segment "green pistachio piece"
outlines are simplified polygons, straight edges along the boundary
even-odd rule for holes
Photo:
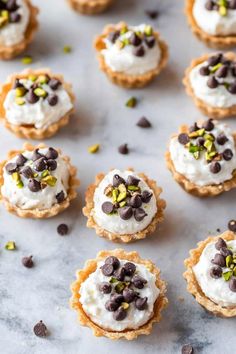
[[[42,179],[43,178],[49,175],[49,171],[48,170],[44,170],[41,175]]]
[[[196,160],[200,158],[200,151],[197,151],[193,153],[193,155]]]
[[[125,310],[129,308],[129,303],[125,302],[122,302],[121,305],[123,308],[124,310],[125,308]]]
[[[48,175],[50,176],[47,176],[43,178],[42,177],[42,182],[44,182],[51,187],[54,187],[56,185],[57,179],[56,177],[52,176]]]
[[[16,245],[14,241],[8,241],[5,246],[5,249],[8,250],[15,250],[16,249]]]
[[[124,41],[118,40],[116,42],[116,47],[117,45],[118,49],[122,49],[126,46],[125,45]]]
[[[25,103],[25,101],[23,97],[16,97],[15,99],[15,103],[18,105],[24,105]]]
[[[35,89],[34,88],[34,93],[36,96],[45,98],[47,96],[47,92],[43,89],[39,87]]]
[[[21,189],[25,186],[24,185],[22,181],[20,180],[21,181],[17,182],[16,186]]]
[[[126,106],[130,108],[134,108],[137,104],[137,99],[135,97],[131,97],[126,103]]]
[[[25,95],[26,91],[27,90],[23,87],[18,87],[15,89],[15,93],[16,97],[23,97]]]
[[[211,73],[215,73],[222,65],[222,63],[219,63],[217,64],[211,68]]]
[[[204,142],[204,146],[207,150],[208,151],[210,152],[212,150],[213,146],[213,142],[209,140],[207,140]]]
[[[72,52],[72,47],[68,45],[65,45],[63,48],[63,52],[66,54],[68,54]]]
[[[0,17],[0,28],[4,27],[8,22],[8,20],[6,18],[2,17]]]
[[[123,183],[118,186],[118,190],[122,193],[125,193],[126,192],[126,188],[124,184]]]
[[[119,203],[119,205],[121,208],[125,206],[126,206],[127,203],[125,202],[127,201],[123,201]]]
[[[113,202],[117,202],[117,198],[119,194],[119,191],[117,189],[113,189],[112,194]]]
[[[125,284],[122,282],[117,282],[119,283],[115,286],[115,290],[117,293],[121,293],[125,287]]]
[[[34,178],[38,177],[38,173],[34,173],[33,176]]]
[[[121,36],[122,35],[128,32],[128,27],[127,26],[123,26],[120,31]]]
[[[112,197],[113,186],[110,184],[105,188],[104,193],[107,197]]]
[[[233,275],[236,276],[236,266],[233,271]]]
[[[118,195],[117,200],[118,203],[122,201],[127,197],[127,193],[126,192],[122,192]]]
[[[88,148],[89,153],[93,154],[99,151],[100,147],[100,145],[99,144],[96,144],[92,145],[89,147]]]
[[[22,58],[21,61],[23,64],[28,65],[32,63],[33,61],[32,57],[30,56],[26,56]]]
[[[119,281],[114,277],[112,277],[109,281],[111,284],[116,283]]]
[[[32,74],[33,75],[29,75],[28,79],[33,82],[35,82],[37,80],[37,76]]]
[[[150,25],[146,25],[148,26],[145,26],[144,32],[146,35],[147,36],[151,36],[153,34],[153,30],[151,26]]]
[[[189,152],[192,153],[194,153],[199,151],[199,147],[195,145],[190,144],[189,148]]]
[[[6,10],[2,10],[1,13],[1,17],[7,20],[8,21],[10,17],[9,13],[10,12]]]
[[[219,8],[219,12],[221,16],[226,16],[227,14],[227,8],[224,6],[220,6]]]
[[[46,75],[39,75],[39,77],[37,79],[38,82],[43,85],[43,84],[47,84],[49,80],[48,76]]]
[[[140,189],[138,186],[130,185],[127,187],[128,190],[133,191],[139,191]]]
[[[20,174],[17,172],[13,172],[15,173],[11,173],[13,174],[11,175],[13,180],[16,182],[18,182],[22,179],[20,179]]]
[[[231,270],[223,273],[223,277],[225,281],[229,281],[232,276],[233,272]]]
[[[214,141],[215,139],[213,135],[209,134],[204,134],[204,139],[207,140]]]
[[[231,257],[233,256],[229,255],[226,257],[226,266],[229,268],[232,263],[233,258]]]
[[[128,38],[124,38],[122,41],[122,42],[124,45],[125,46],[130,44],[129,39]]]

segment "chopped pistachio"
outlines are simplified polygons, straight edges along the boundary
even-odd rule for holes
[[[42,179],[43,178],[49,175],[49,171],[48,170],[44,170],[41,175]]]
[[[220,6],[219,8],[219,12],[221,16],[226,16],[227,14],[227,8],[224,6]]]
[[[23,97],[25,95],[26,91],[27,90],[23,87],[18,87],[15,89],[15,93],[16,97]]]
[[[125,287],[125,284],[121,282],[117,282],[119,283],[115,286],[115,291],[119,293],[121,293]]]
[[[211,134],[204,134],[204,139],[207,140],[214,141],[215,139],[213,135]]]
[[[44,84],[48,83],[49,80],[47,75],[40,75],[37,80],[40,84]]]
[[[110,184],[105,188],[104,193],[105,195],[109,197],[112,197],[113,186]]]
[[[211,68],[211,73],[215,73],[222,65],[222,63],[219,63],[217,64]]]
[[[33,176],[34,178],[38,177],[38,173],[34,173]]]
[[[150,25],[146,25],[148,26],[145,26],[144,33],[148,36],[152,35],[153,31],[152,27]]]
[[[127,26],[123,26],[120,31],[121,36],[122,35],[128,32],[128,27]]]
[[[124,310],[125,308],[125,310],[129,308],[129,303],[125,302],[122,302],[121,305],[123,308]]]
[[[24,185],[22,181],[20,180],[21,181],[17,182],[16,186],[21,189],[22,187],[23,189]]]
[[[35,89],[34,88],[34,93],[36,96],[45,98],[47,96],[47,92],[43,89],[39,87]]]
[[[54,176],[49,176],[51,175],[47,176],[43,178],[42,177],[42,182],[44,182],[51,187],[54,187],[57,181],[57,178]]]
[[[127,202],[126,204],[126,201],[123,201],[119,203],[119,207],[121,207],[121,208],[125,206],[126,206]]]
[[[124,42],[124,46],[129,45],[129,39],[128,38],[124,38],[122,41],[123,44]]]
[[[33,61],[32,57],[30,56],[26,56],[22,58],[21,61],[23,64],[27,65],[32,63]]]
[[[5,246],[5,249],[8,250],[15,250],[16,248],[15,242],[13,241],[8,241]]]
[[[113,284],[114,283],[118,282],[118,280],[114,277],[113,277],[108,281]]]
[[[116,45],[119,49],[123,49],[125,46],[125,45],[124,41],[118,40],[117,39]]]
[[[112,194],[113,202],[117,202],[117,199],[119,192],[117,189],[113,189]]]
[[[29,75],[28,79],[32,81],[33,82],[35,82],[37,80],[37,76],[32,74],[33,75]]]
[[[89,152],[89,153],[93,154],[99,151],[100,147],[100,144],[96,144],[89,146],[88,150]]]
[[[125,192],[122,192],[118,195],[117,200],[118,203],[124,200],[127,196],[126,190]]]
[[[8,21],[10,17],[9,13],[10,12],[6,10],[2,10],[1,13],[1,17],[7,20]]]
[[[137,103],[137,99],[135,97],[131,97],[126,103],[126,106],[130,108],[132,108],[136,107]]]
[[[13,172],[15,173],[11,173],[13,174],[11,175],[13,180],[16,182],[19,182],[20,180],[20,174],[17,172]]]
[[[193,153],[193,155],[196,160],[200,158],[200,151],[197,151]]]
[[[118,190],[122,193],[125,193],[126,192],[126,188],[124,184],[123,183],[118,186]]]
[[[65,45],[63,48],[63,52],[66,54],[73,52],[72,51],[72,47],[68,45]]]
[[[138,186],[130,185],[126,188],[128,188],[128,190],[133,191],[138,191],[140,188]]]
[[[25,99],[22,97],[16,97],[15,99],[15,103],[18,105],[24,105],[25,103]]]
[[[0,28],[4,27],[8,22],[8,20],[6,18],[2,17],[0,17]]]
[[[236,266],[233,271],[233,275],[236,276]]]
[[[225,281],[229,281],[232,276],[233,272],[231,270],[223,273],[223,277]]]
[[[230,267],[231,263],[232,265],[232,260],[233,260],[231,255],[228,255],[226,258],[226,266],[229,267]]]

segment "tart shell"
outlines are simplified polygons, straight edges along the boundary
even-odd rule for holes
[[[46,69],[36,69],[38,70],[27,69],[20,73],[13,74],[9,76],[5,84],[0,85],[0,118],[4,123],[5,127],[16,135],[17,137],[22,138],[40,140],[48,138],[56,134],[59,129],[64,126],[68,124],[70,116],[74,111],[74,108],[73,108],[57,121],[45,128],[41,128],[37,129],[32,125],[18,125],[12,124],[8,121],[6,117],[6,113],[4,107],[4,102],[8,93],[11,89],[14,82],[16,78],[20,78],[20,79],[28,77],[30,75],[40,75],[47,74],[56,78],[62,82],[62,86],[67,92],[70,97],[72,104],[74,103],[75,97],[72,91],[72,85],[65,82],[62,75],[54,74],[49,69],[45,68]]]
[[[170,152],[168,150],[165,155],[166,163],[168,168],[172,174],[176,182],[187,192],[195,196],[200,197],[214,197],[222,193],[230,190],[236,187],[236,170],[234,171],[232,179],[224,182],[217,185],[212,185],[200,186],[195,184],[189,180],[183,175],[176,171],[175,167],[171,158]],[[188,133],[188,125],[182,125],[179,130],[179,133]],[[236,144],[236,134],[234,134],[235,146]],[[173,137],[177,137],[177,134],[174,134]]]
[[[39,11],[37,7],[33,6],[30,0],[25,0],[30,12],[29,22],[25,32],[25,36],[23,41],[12,46],[6,46],[0,45],[0,59],[3,60],[9,60],[15,57],[24,51],[32,41],[39,26],[37,19],[37,14],[38,16]]]
[[[187,282],[187,291],[195,297],[197,302],[207,310],[215,315],[223,317],[236,317],[236,308],[225,308],[215,303],[207,297],[202,291],[199,285],[192,269],[198,262],[202,253],[204,249],[209,243],[217,241],[219,237],[223,238],[223,239],[228,241],[236,239],[236,237],[234,233],[230,231],[225,231],[222,235],[216,236],[210,236],[205,240],[198,243],[196,249],[190,250],[190,257],[184,261],[185,267],[188,269],[184,272],[183,276]]]
[[[71,285],[72,296],[70,302],[71,308],[77,311],[79,321],[81,325],[91,328],[93,330],[93,334],[98,337],[104,336],[114,340],[124,338],[128,340],[132,340],[136,338],[140,335],[148,335],[151,333],[152,327],[155,322],[160,322],[162,310],[168,306],[168,300],[165,295],[166,293],[166,284],[160,277],[160,270],[150,261],[141,259],[137,252],[126,252],[121,249],[116,249],[111,251],[103,251],[99,252],[96,259],[88,260],[85,265],[84,269],[77,271],[77,280]],[[156,285],[160,290],[160,294],[154,305],[154,313],[151,319],[144,325],[137,329],[130,330],[130,329],[119,332],[109,331],[100,327],[92,321],[88,315],[84,311],[80,301],[80,296],[79,292],[82,284],[89,276],[92,273],[96,270],[98,263],[108,256],[113,256],[132,262],[144,265],[150,272],[156,276]]]
[[[89,0],[91,1],[83,0],[67,0],[72,9],[86,15],[93,15],[101,13],[105,11],[113,2],[113,0]]]
[[[153,192],[156,198],[157,212],[153,218],[151,222],[145,229],[140,231],[133,234],[119,234],[113,233],[104,229],[97,224],[93,217],[92,213],[94,206],[94,193],[96,189],[105,176],[105,174],[101,173],[95,177],[95,183],[89,186],[86,192],[85,198],[86,204],[83,210],[83,214],[88,218],[87,223],[87,228],[95,228],[96,234],[109,240],[114,242],[118,242],[127,243],[146,238],[148,235],[153,233],[156,229],[158,224],[164,220],[164,210],[166,206],[166,202],[159,197],[162,191],[161,187],[158,187],[155,181],[150,179],[143,173],[139,173],[138,176],[144,180]],[[134,169],[127,169],[132,172]]]
[[[25,143],[22,150],[13,150],[9,152],[6,160],[0,163],[0,199],[4,204],[8,212],[12,213],[20,217],[25,218],[29,218],[40,219],[53,217],[68,208],[72,200],[76,198],[77,194],[76,189],[80,183],[76,176],[76,168],[71,165],[69,156],[62,156],[63,160],[68,164],[69,174],[70,175],[69,182],[69,188],[67,192],[67,198],[61,203],[55,204],[49,209],[39,210],[41,209],[22,209],[10,203],[8,199],[4,197],[1,193],[1,188],[4,184],[3,169],[7,162],[19,153],[23,153],[25,150],[32,151],[37,148],[41,149],[47,146],[43,144],[39,144],[38,146],[33,146],[29,143]],[[56,150],[60,153],[60,149]]]
[[[104,29],[103,33],[95,38],[94,46],[98,54],[98,59],[100,68],[114,84],[118,85],[125,88],[141,88],[145,86],[157,76],[164,68],[167,64],[168,58],[169,57],[167,44],[161,39],[158,32],[154,32],[156,39],[161,50],[161,56],[160,61],[155,69],[151,70],[144,74],[140,75],[128,75],[124,73],[120,72],[115,72],[107,65],[101,52],[105,48],[104,39],[111,32],[117,30],[124,26],[126,26],[126,22],[122,22],[116,25],[107,25]]]
[[[211,35],[202,30],[198,25],[193,15],[193,8],[195,0],[185,0],[185,13],[187,17],[188,23],[192,31],[198,39],[205,43],[208,47],[218,49],[223,49],[232,47],[236,46],[236,35],[221,36],[217,36]]]
[[[194,60],[193,59],[189,67],[186,69],[185,74],[183,81],[186,91],[187,94],[193,99],[194,103],[201,112],[205,115],[212,118],[217,119],[221,119],[229,117],[236,115],[236,105],[234,105],[230,107],[223,108],[215,107],[209,105],[202,100],[197,97],[194,92],[190,82],[189,75],[193,68],[207,60],[213,54],[206,54]],[[231,60],[236,60],[236,55],[232,52],[223,53],[225,57]]]

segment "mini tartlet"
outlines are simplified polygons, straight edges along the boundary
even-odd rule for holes
[[[135,173],[131,168],[124,171],[115,169],[106,174],[101,173],[96,176],[95,183],[90,185],[86,192],[86,205],[83,209],[84,215],[88,218],[87,227],[95,229],[96,233],[100,236],[115,242],[122,242],[126,243],[145,238],[150,234],[154,232],[158,224],[164,220],[164,211],[166,204],[164,200],[159,198],[163,189],[157,186],[156,182],[150,179],[144,173]]]
[[[103,33],[96,38],[94,44],[95,48],[98,53],[98,57],[100,68],[108,77],[113,83],[126,88],[139,88],[145,86],[159,74],[166,65],[168,60],[168,49],[167,45],[160,37],[159,33],[154,30],[150,25],[128,26],[126,23],[122,22],[116,25],[109,25],[105,27]]]
[[[67,0],[69,4],[74,10],[87,15],[92,15],[101,13],[105,11],[110,7],[113,2],[113,0]]]
[[[153,323],[161,321],[161,312],[167,306],[168,301],[165,295],[166,291],[166,283],[160,277],[160,271],[151,261],[141,259],[137,252],[130,252],[128,253],[121,249],[117,249],[112,251],[102,251],[98,253],[96,259],[88,260],[85,265],[84,269],[77,271],[77,280],[71,285],[72,295],[70,303],[72,308],[77,311],[79,321],[81,325],[91,328],[95,336],[104,336],[114,340],[124,338],[131,341],[141,335],[149,335],[152,329]]]
[[[0,88],[0,118],[4,123],[7,128],[20,138],[43,139],[53,136],[59,129],[67,124],[71,115],[74,110],[74,96],[71,85],[65,81],[62,75],[54,74],[48,69],[39,69],[35,70],[27,69],[20,73],[12,74]]]
[[[60,150],[40,144],[36,147],[26,143],[21,150],[10,151],[6,160],[0,163],[0,200],[2,200],[7,210],[12,213],[24,218],[48,218],[56,215],[68,208],[71,202],[77,195],[76,189],[80,182],[76,177],[76,168],[71,165],[69,157],[62,155]]]
[[[177,183],[187,192],[200,197],[212,197],[236,187],[236,134],[226,125],[210,119],[204,122],[202,120],[190,127],[184,125],[179,128],[179,133],[172,136],[166,156],[167,166]]]
[[[216,0],[185,0],[185,12],[191,29],[194,34],[209,47],[214,48],[222,49],[231,47],[236,45],[236,2],[233,0],[224,0],[220,1]]]
[[[37,14],[39,12],[37,7],[33,6],[30,0],[8,0],[6,1],[0,0],[0,59],[7,60],[11,59],[19,54],[25,50],[27,46],[31,43],[38,28]]]
[[[221,236],[210,236],[205,240],[198,243],[198,247],[190,251],[190,257],[184,262],[187,269],[183,275],[187,282],[187,290],[195,297],[197,302],[207,310],[216,315],[223,317],[236,317],[236,234],[230,231],[225,231]]]
[[[187,94],[191,96],[196,106],[201,110],[203,114],[216,119],[220,119],[236,115],[236,54],[229,52],[226,53],[206,54],[192,61],[190,67],[187,68],[183,82],[185,86]]]

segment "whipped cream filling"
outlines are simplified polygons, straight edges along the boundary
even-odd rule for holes
[[[180,144],[177,137],[173,137],[170,142],[170,146],[169,149],[172,161],[174,165],[176,171],[183,175],[190,181],[197,185],[202,186],[216,184],[216,185],[231,179],[233,175],[233,172],[236,168],[236,157],[235,144],[231,129],[227,125],[223,124],[216,124],[214,121],[214,129],[208,133],[210,133],[217,137],[217,136],[221,134],[225,134],[228,139],[224,145],[219,145],[216,141],[214,142],[217,150],[220,153],[227,149],[231,149],[233,153],[233,157],[230,161],[226,161],[223,159],[220,161],[221,169],[218,173],[213,173],[210,171],[209,164],[205,158],[204,153],[200,154],[199,159],[195,159],[193,155],[188,150],[184,145]]]
[[[212,278],[210,274],[210,270],[213,265],[211,261],[214,257],[217,252],[214,241],[207,245],[204,249],[201,255],[198,263],[193,267],[193,271],[198,282],[202,290],[207,297],[217,304],[223,307],[232,307],[236,306],[236,292],[234,292],[229,289],[229,285],[227,281],[225,281],[223,277],[216,279]],[[231,247],[234,252],[236,251],[236,241],[232,240],[227,242],[227,246]],[[224,270],[227,271],[227,268]]]
[[[140,297],[148,297],[147,309],[141,311],[135,308],[135,306],[131,303],[127,313],[127,317],[121,321],[115,321],[113,317],[113,312],[106,310],[105,305],[110,298],[110,294],[104,294],[99,289],[99,285],[103,282],[108,282],[108,277],[104,276],[100,268],[105,262],[99,262],[96,271],[89,276],[82,284],[80,290],[80,302],[82,305],[83,309],[93,322],[105,329],[116,331],[122,331],[128,329],[136,329],[143,325],[152,317],[153,313],[154,304],[160,293],[160,291],[156,286],[156,277],[143,265],[134,263],[136,266],[137,274],[147,280],[147,283],[143,289],[137,289]],[[120,260],[121,266],[125,264],[127,261]]]
[[[27,28],[29,22],[30,14],[29,8],[24,0],[17,0],[17,4],[20,8],[16,11],[21,17],[20,21],[16,23],[9,23],[1,28],[0,29],[0,45],[3,46],[7,46],[9,47],[17,44],[24,40],[25,32]]]
[[[47,186],[43,189],[37,192],[32,192],[28,187],[29,179],[25,178],[21,173],[21,179],[24,185],[23,188],[19,188],[16,184],[11,175],[7,172],[5,166],[3,176],[4,182],[1,191],[2,195],[12,204],[22,209],[37,209],[42,210],[50,208],[57,203],[56,195],[63,191],[66,198],[69,185],[69,172],[68,165],[63,158],[59,155],[55,161],[57,162],[57,167],[55,171],[51,171],[50,175],[56,177],[57,181],[55,186]],[[33,163],[31,159],[33,152],[29,151],[24,151],[22,155],[28,159],[24,166],[28,166],[32,167]],[[39,153],[44,154],[49,150],[47,149],[39,149]],[[12,162],[16,162],[17,156],[7,162],[8,163]]]
[[[92,211],[92,215],[95,221],[99,226],[108,231],[114,233],[121,234],[132,234],[144,230],[151,222],[157,211],[156,199],[154,193],[143,180],[135,173],[131,171],[121,171],[116,169],[109,172],[100,183],[96,189],[94,195],[94,207]],[[153,194],[151,200],[147,203],[143,204],[142,207],[147,214],[142,221],[136,221],[133,215],[129,220],[122,220],[118,214],[109,215],[105,214],[102,210],[102,204],[105,202],[110,202],[110,198],[104,194],[105,188],[113,182],[113,176],[117,174],[125,179],[131,175],[140,179],[139,185],[141,192],[145,190],[150,192]]]
[[[192,88],[194,92],[194,95],[209,105],[213,107],[226,108],[230,107],[236,104],[236,95],[229,92],[224,85],[219,85],[215,88],[211,88],[207,86],[207,82],[210,76],[204,76],[199,73],[200,68],[208,65],[207,61],[206,61],[194,67],[191,71],[189,75],[190,83]],[[227,81],[227,83],[235,83],[235,78],[229,71],[227,75],[224,79],[217,78],[217,80],[222,82]]]
[[[205,32],[211,35],[218,36],[236,35],[236,10],[228,9],[226,16],[221,16],[218,10],[210,10],[212,11],[207,10],[205,6],[207,1],[205,0],[195,0],[193,8],[193,15],[196,22],[199,27]]]
[[[69,95],[61,84],[55,92],[50,88],[48,84],[43,84],[42,87],[48,94],[56,94],[58,98],[57,104],[53,106],[50,105],[46,99],[40,98],[36,103],[32,104],[26,101],[26,103],[22,105],[18,105],[15,101],[16,94],[15,89],[11,89],[8,93],[5,99],[4,103],[5,115],[8,122],[15,125],[32,125],[38,129],[45,129],[53,123],[58,121],[67,113],[73,108],[73,104]],[[34,83],[30,80],[21,79],[19,83],[24,83],[24,86],[29,87]]]
[[[120,72],[129,75],[141,75],[151,70],[155,69],[158,65],[160,61],[161,55],[161,50],[159,46],[157,40],[154,46],[150,49],[146,44],[142,43],[145,50],[145,55],[141,57],[135,56],[133,53],[134,46],[130,45],[125,45],[125,47],[121,49],[119,47],[116,43],[112,43],[108,38],[105,38],[104,41],[107,49],[103,49],[101,52],[107,65],[115,72]],[[134,31],[144,33],[146,25],[142,24],[138,26],[130,26],[129,31],[119,37],[119,40],[129,39]]]

